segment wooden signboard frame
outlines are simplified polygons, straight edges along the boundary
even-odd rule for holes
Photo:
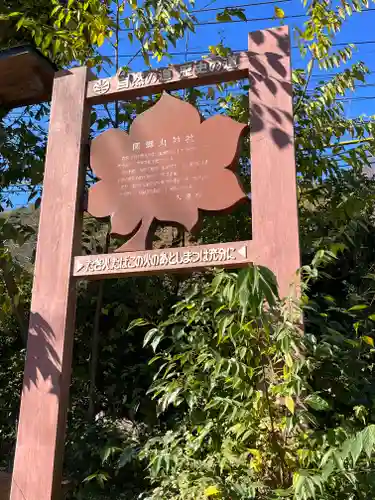
[[[61,494],[62,464],[69,391],[76,304],[76,279],[90,279],[212,267],[241,267],[253,262],[270,267],[277,276],[281,293],[286,295],[300,265],[293,122],[289,32],[287,26],[249,34],[248,51],[231,58],[215,58],[140,74],[119,74],[111,79],[93,81],[87,68],[79,68],[57,74],[53,89],[50,124],[34,278],[26,362],[10,500],[57,500]],[[91,105],[119,99],[128,100],[162,91],[249,78],[250,88],[251,134],[252,241],[178,249],[173,249],[162,265],[162,250],[84,257],[80,255],[80,246],[84,181],[83,152],[88,140],[89,114]]]

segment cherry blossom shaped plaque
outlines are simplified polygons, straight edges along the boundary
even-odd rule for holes
[[[145,249],[151,223],[156,219],[163,222],[179,223],[191,232],[199,220],[199,210],[212,211],[223,211],[233,207],[246,196],[234,171],[239,158],[239,140],[247,126],[222,115],[217,115],[201,122],[201,118],[196,108],[190,104],[164,93],[158,102],[148,110],[137,116],[132,125],[129,134],[119,129],[110,129],[93,139],[91,149],[91,166],[95,174],[100,180],[90,188],[88,199],[88,213],[97,218],[111,217],[112,234],[122,236],[134,235],[116,251],[133,251]]]

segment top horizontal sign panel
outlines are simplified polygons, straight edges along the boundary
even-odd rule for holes
[[[171,89],[180,87],[183,82],[193,81],[194,86],[197,84],[196,80],[200,80],[206,84],[208,80],[213,83],[227,79],[236,79],[247,76],[247,71],[249,64],[249,55],[245,52],[241,52],[231,54],[225,57],[210,57],[196,61],[189,62],[179,65],[173,65],[163,68],[141,72],[127,72],[120,70],[115,77],[102,79],[89,82],[87,98],[95,102],[98,100],[103,101],[103,96],[107,96],[113,99],[119,94],[125,91],[130,92],[135,95],[144,95],[159,91],[162,89]]]
[[[218,56],[204,58],[199,60],[141,72],[128,72],[121,70],[113,77],[88,82],[87,97],[91,104],[98,104],[122,98],[128,100],[136,97],[149,95],[167,90],[174,90],[203,85],[207,85],[236,80],[249,77],[253,80],[266,79],[274,79],[283,81],[287,72],[286,67],[289,63],[289,58],[281,52],[272,52],[266,43],[263,52],[261,46],[258,52],[236,52],[223,57]]]

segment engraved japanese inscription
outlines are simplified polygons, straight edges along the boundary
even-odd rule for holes
[[[75,258],[74,275],[78,277],[88,276],[103,275],[109,276],[120,274],[131,274],[139,272],[154,272],[177,269],[206,267],[217,266],[242,266],[249,262],[248,248],[249,242],[235,242],[231,244],[220,244],[158,250],[112,254],[81,256]]]
[[[155,84],[166,83],[173,79],[174,75],[178,75],[180,79],[192,77],[193,75],[200,76],[223,71],[229,71],[235,69],[238,65],[238,54],[231,54],[226,57],[211,57],[194,62],[188,62],[184,64],[171,67],[158,70],[154,70],[142,72],[130,73],[121,68],[117,74],[117,86],[118,90],[137,88]]]
[[[222,211],[230,208],[247,197],[234,171],[238,160],[239,148],[239,138],[247,126],[222,115],[217,115],[201,122],[201,118],[195,107],[179,99],[164,93],[157,103],[134,120],[129,134],[119,129],[108,130],[93,140],[91,148],[91,166],[99,181],[89,189],[88,212],[95,217],[101,218],[111,216],[112,234],[127,236],[136,233],[116,251],[132,251],[145,249],[150,226],[154,219],[161,221],[179,223],[190,231],[196,226],[199,216],[199,209],[209,211]]]

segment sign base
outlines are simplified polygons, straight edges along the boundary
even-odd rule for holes
[[[83,256],[75,257],[74,262],[73,276],[77,278],[93,279],[114,278],[126,275],[131,276],[150,274],[161,274],[165,272],[191,271],[214,267],[237,268],[244,267],[255,260],[253,241],[243,241],[241,242],[223,243],[207,245],[173,248],[145,251]]]

